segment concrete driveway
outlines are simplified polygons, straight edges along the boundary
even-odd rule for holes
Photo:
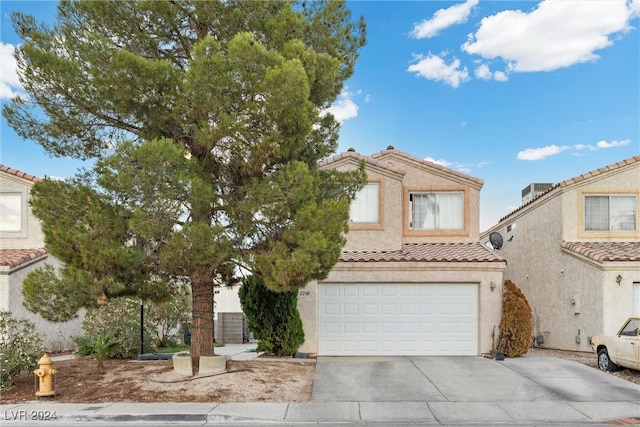
[[[640,417],[640,389],[637,385],[579,363],[553,358],[527,355],[523,357],[497,361],[480,357],[318,357],[312,399],[319,413],[323,406],[336,402],[346,406],[348,402],[357,402],[362,420],[366,416],[377,420],[383,411],[395,420],[417,420],[447,423],[476,422],[578,422],[619,419],[626,417]]]

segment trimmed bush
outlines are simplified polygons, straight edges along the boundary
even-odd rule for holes
[[[140,301],[127,298],[116,298],[97,308],[88,308],[83,323],[84,337],[89,343],[110,334],[113,340],[120,345],[109,357],[126,359],[135,357],[140,351]],[[152,343],[152,338],[149,322],[145,320],[145,343]]]
[[[508,357],[517,357],[527,353],[530,344],[532,339],[532,311],[525,296],[519,288],[510,280],[506,280],[504,285],[505,289],[503,296],[503,307],[502,318],[500,326],[500,335],[498,351],[503,353]]]
[[[258,342],[257,350],[278,356],[290,356],[295,354],[297,350],[304,341],[304,335],[301,318],[297,309],[297,291],[289,292],[273,292],[266,288],[262,281],[255,276],[249,276],[243,283],[239,290],[240,301],[248,322],[248,327],[253,333]]]
[[[0,311],[0,391],[5,391],[13,385],[15,377],[24,370],[32,370],[36,368],[38,359],[43,355],[44,351],[41,336],[37,332],[35,324],[29,320],[24,318],[13,318],[11,311]]]
[[[185,327],[191,322],[192,308],[192,298],[189,285],[182,285],[176,287],[171,299],[161,303],[157,303],[153,302],[145,305],[145,320],[149,322],[148,326],[150,331],[154,338],[154,345],[157,347],[171,347],[176,345],[176,340],[173,334],[177,333],[180,329]]]

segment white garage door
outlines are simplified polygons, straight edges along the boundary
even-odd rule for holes
[[[318,284],[319,316],[318,355],[478,355],[478,292],[476,284]]]

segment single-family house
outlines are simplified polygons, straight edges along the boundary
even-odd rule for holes
[[[61,262],[47,253],[44,242],[44,237],[38,219],[34,216],[28,203],[31,188],[38,178],[0,164],[0,310],[11,311],[14,317],[27,318],[35,323],[38,331],[42,334],[45,347],[48,351],[60,351],[74,348],[72,337],[82,335],[81,317],[60,323],[50,322],[23,307],[22,282],[28,273],[48,263],[55,267],[61,267]]]
[[[577,351],[591,351],[590,337],[599,334],[615,334],[627,317],[640,314],[640,233],[638,219],[640,192],[640,156],[635,156],[550,186],[546,183],[541,193],[502,218],[499,223],[481,234],[482,241],[490,244],[490,240],[502,240],[500,252],[507,261],[505,277],[515,283],[525,293],[533,312],[533,326],[536,343],[546,347]]]
[[[368,182],[351,203],[350,224],[347,241],[339,260],[326,279],[312,282],[298,292],[298,308],[303,322],[305,341],[298,352],[316,355],[475,355],[491,353],[497,340],[501,314],[502,285],[505,262],[499,253],[486,247],[479,239],[479,199],[483,181],[399,151],[391,147],[367,157],[351,149],[321,162],[320,169],[354,170],[364,161]]]

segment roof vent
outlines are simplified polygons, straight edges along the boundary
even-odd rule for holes
[[[347,149],[347,152],[355,152],[355,149],[352,147],[351,147]]]
[[[393,150],[395,149],[394,146],[390,145],[387,147],[387,150]]]

